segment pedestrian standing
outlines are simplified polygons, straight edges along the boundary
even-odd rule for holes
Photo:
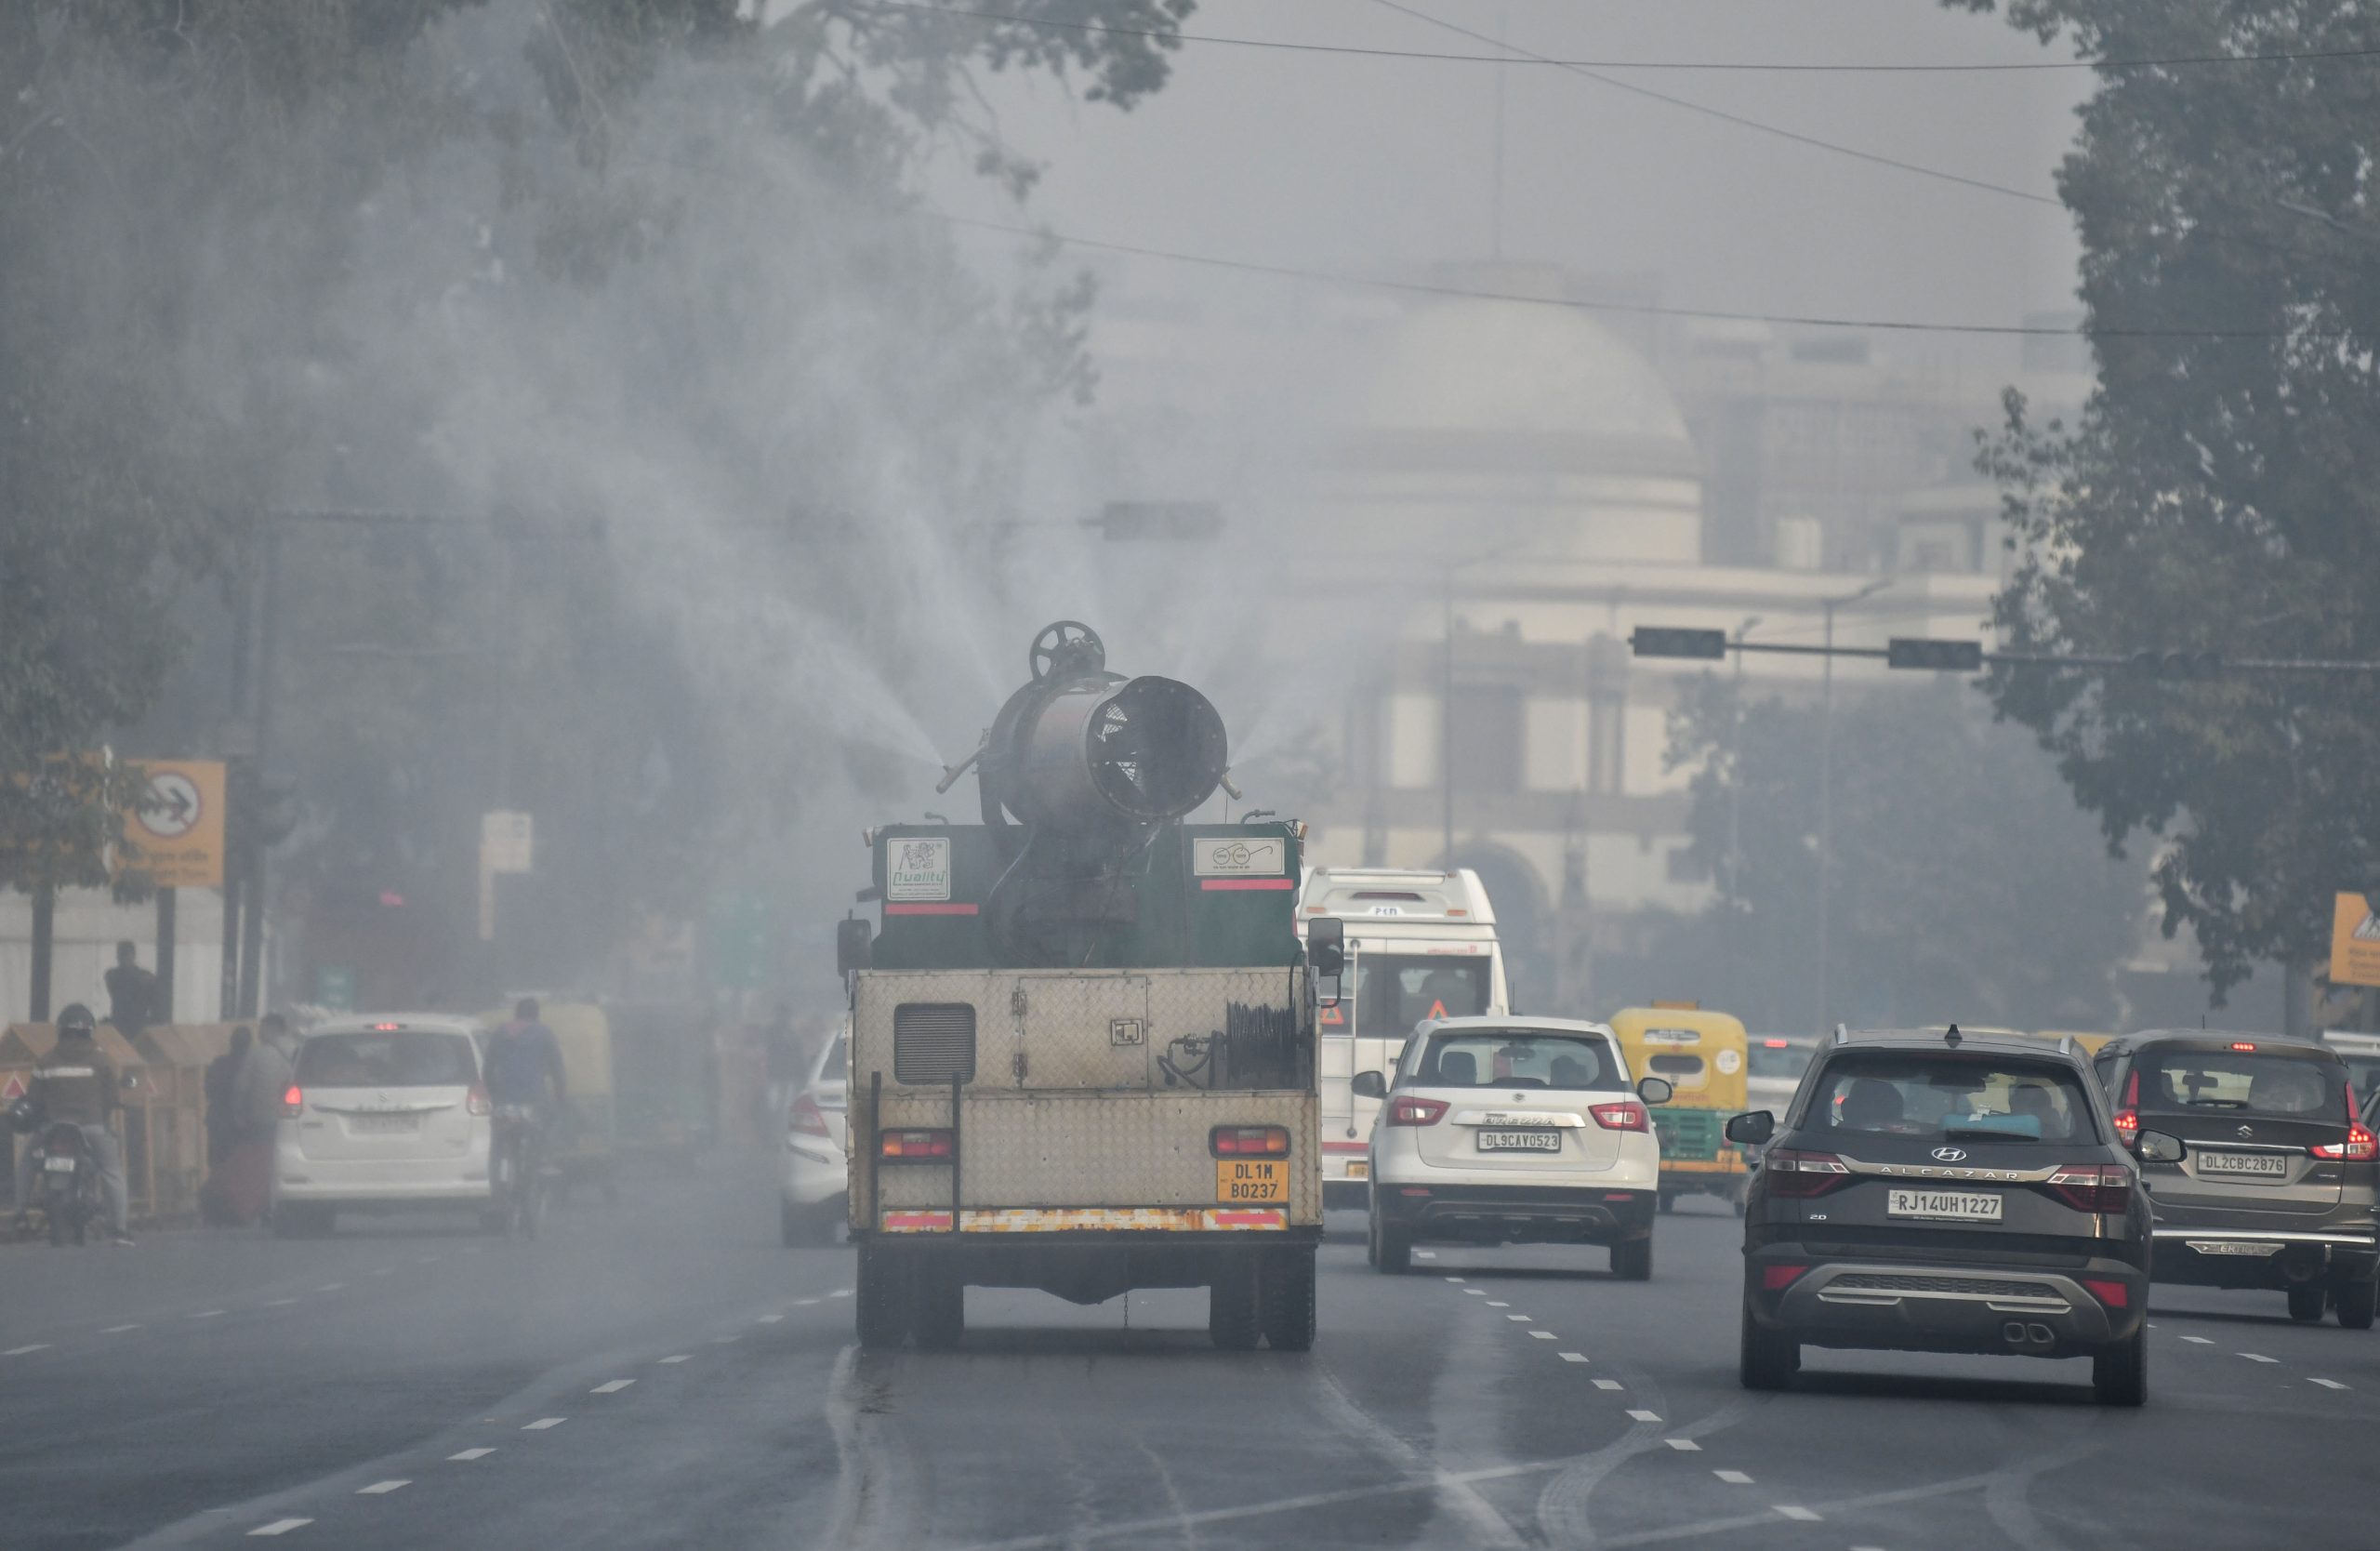
[[[231,1144],[220,1173],[226,1215],[231,1222],[244,1226],[260,1221],[269,1206],[274,1142],[294,1068],[275,1040],[275,1034],[286,1037],[286,1022],[277,1014],[269,1014],[262,1024],[265,1033],[246,1048],[231,1078]]]
[[[248,1027],[241,1026],[232,1031],[226,1053],[214,1058],[205,1068],[203,1085],[208,1172],[209,1176],[199,1199],[203,1217],[211,1224],[225,1225],[238,1220],[228,1197],[225,1167],[240,1137],[243,1118],[240,1098],[240,1070],[254,1039]]]
[[[136,944],[128,939],[117,943],[115,966],[103,976],[110,1001],[109,1022],[126,1039],[136,1036],[152,1021],[157,1008],[157,981],[152,972],[138,964]]]

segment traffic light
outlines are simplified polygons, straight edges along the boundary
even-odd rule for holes
[[[297,783],[289,777],[262,776],[246,760],[233,762],[229,773],[230,826],[234,845],[270,848],[287,839],[303,819],[303,805],[298,795]]]
[[[1725,630],[1638,626],[1632,633],[1631,647],[1634,656],[1717,660],[1726,657],[1726,639]]]
[[[1983,655],[1978,642],[1918,638],[1891,638],[1887,644],[1887,667],[1897,669],[1972,673],[1981,670]]]

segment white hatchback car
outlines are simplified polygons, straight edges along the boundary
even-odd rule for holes
[[[1624,1280],[1649,1279],[1660,1158],[1646,1106],[1666,1103],[1673,1090],[1665,1080],[1652,1076],[1632,1085],[1622,1053],[1609,1027],[1589,1022],[1489,1015],[1424,1022],[1408,1042],[1392,1078],[1373,1071],[1356,1075],[1355,1092],[1385,1099],[1370,1136],[1369,1259],[1383,1273],[1405,1272],[1416,1241],[1488,1245],[1515,1242],[1584,1243],[1609,1247],[1613,1274]]]
[[[337,1212],[448,1204],[486,1209],[490,1201],[491,1106],[483,1082],[475,1021],[435,1014],[341,1017],[313,1027],[300,1042],[277,1131],[271,1218],[276,1234],[328,1232]]]
[[[847,1023],[822,1050],[788,1107],[781,1154],[781,1238],[787,1246],[835,1242],[837,1228],[847,1216],[847,1079],[849,1035]]]

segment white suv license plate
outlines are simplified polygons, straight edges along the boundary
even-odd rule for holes
[[[392,1113],[360,1113],[350,1116],[350,1130],[356,1133],[412,1133],[419,1129],[420,1115],[411,1112]]]
[[[1891,1189],[1888,1194],[1887,1213],[1893,1217],[1966,1222],[1998,1222],[2003,1219],[2003,1204],[1998,1194],[1902,1189]]]
[[[76,1169],[76,1160],[72,1157],[50,1157],[44,1160],[46,1171],[72,1173]]]
[[[1481,1151],[1508,1151],[1558,1153],[1561,1149],[1560,1131],[1554,1128],[1544,1127],[1521,1130],[1481,1131],[1477,1135],[1477,1148]]]
[[[2283,1177],[2288,1173],[2288,1162],[2283,1155],[2264,1153],[2232,1153],[2201,1150],[2194,1155],[2199,1173],[2202,1174],[2213,1173],[2240,1175]]]

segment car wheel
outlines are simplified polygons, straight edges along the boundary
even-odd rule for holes
[[[1659,1213],[1665,1214],[1673,1213],[1675,1205],[1676,1196],[1670,1192],[1662,1192],[1658,1196],[1657,1209]]]
[[[1261,1321],[1266,1341],[1275,1351],[1302,1352],[1311,1349],[1317,1331],[1316,1254],[1308,1249],[1276,1252],[1268,1257],[1263,1271]]]
[[[1397,1275],[1407,1273],[1410,1268],[1412,1239],[1410,1230],[1386,1221],[1375,1207],[1373,1216],[1373,1232],[1376,1249],[1373,1264],[1382,1274]]]
[[[1220,1257],[1210,1288],[1210,1332],[1214,1346],[1224,1351],[1254,1350],[1261,1334],[1261,1311],[1256,1262],[1251,1255],[1229,1254]]]
[[[1745,1389],[1774,1392],[1787,1387],[1801,1367],[1801,1345],[1784,1332],[1765,1329],[1754,1319],[1748,1305],[1742,1309],[1739,1354],[1739,1382]]]
[[[1368,1211],[1368,1224],[1366,1246],[1367,1264],[1376,1268],[1379,1264],[1379,1223],[1376,1212]]]
[[[2294,1321],[2304,1323],[2319,1322],[2324,1314],[2328,1294],[2328,1289],[2319,1283],[2293,1286],[2286,1291],[2289,1315]]]
[[[2340,1325],[2349,1330],[2370,1330],[2374,1322],[2375,1310],[2380,1310],[2380,1279],[2342,1282],[2335,1290],[2332,1302]]]
[[[1621,1241],[1610,1247],[1610,1270],[1617,1279],[1631,1281],[1646,1281],[1651,1279],[1653,1264],[1653,1240],[1649,1235],[1644,1238]]]
[[[780,1200],[780,1222],[781,1242],[784,1247],[790,1248],[801,1246],[808,1241],[808,1229],[807,1213],[794,1203]]]
[[[2138,1407],[2146,1401],[2148,1386],[2147,1371],[2148,1347],[2145,1325],[2127,1341],[2093,1355],[2093,1387],[2097,1403],[2109,1406]]]
[[[945,1350],[959,1346],[965,1331],[964,1284],[953,1267],[934,1266],[926,1271],[915,1287],[912,1321],[918,1343],[923,1348]]]
[[[906,1333],[909,1318],[907,1285],[898,1273],[903,1269],[897,1258],[874,1244],[862,1244],[858,1258],[854,1302],[857,1336],[864,1349],[888,1349],[898,1346]]]

